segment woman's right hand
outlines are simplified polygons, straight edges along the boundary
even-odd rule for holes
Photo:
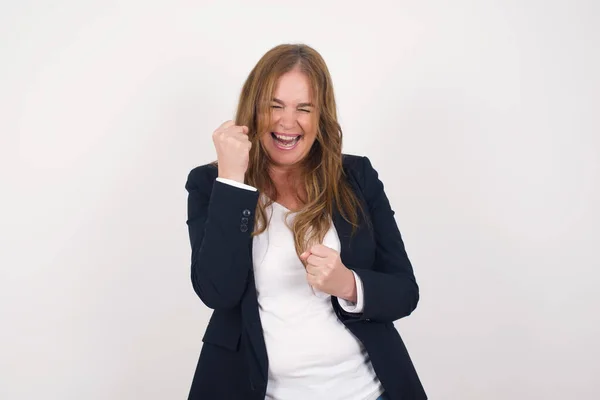
[[[217,154],[218,162],[218,177],[233,180],[243,183],[249,160],[249,152],[252,145],[248,137],[248,126],[236,126],[234,121],[228,120],[213,132],[213,140]]]

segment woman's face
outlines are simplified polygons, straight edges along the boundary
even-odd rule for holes
[[[268,154],[276,167],[281,167],[291,166],[303,159],[309,152],[315,140],[317,131],[317,124],[314,117],[315,109],[312,103],[311,91],[308,78],[302,72],[294,70],[281,76],[277,82],[273,98],[271,102],[271,110],[272,122],[271,131],[261,135],[261,141]]]

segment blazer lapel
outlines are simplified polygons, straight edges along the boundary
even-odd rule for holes
[[[344,219],[335,206],[332,219],[340,241],[340,257],[343,264],[350,268],[354,264],[352,255],[351,246],[351,239],[352,227],[349,222]]]
[[[253,269],[251,266],[249,275],[250,279],[245,293],[242,299],[241,306],[242,321],[249,341],[249,350],[246,355],[250,366],[250,379],[252,384],[259,386],[266,384],[268,377],[268,361],[267,354],[258,307],[258,302]],[[250,246],[250,260],[252,260],[252,240]],[[258,368],[251,368],[258,363]],[[257,361],[253,362],[252,358]]]

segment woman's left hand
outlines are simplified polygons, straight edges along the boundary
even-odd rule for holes
[[[300,255],[301,260],[305,263],[308,283],[316,289],[329,294],[352,302],[356,302],[356,286],[354,274],[342,263],[339,252],[318,243]]]

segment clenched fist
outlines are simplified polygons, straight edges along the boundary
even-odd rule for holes
[[[356,302],[357,298],[355,279],[352,271],[342,263],[339,252],[321,244],[311,246],[310,249],[301,254],[300,259],[306,264],[306,277],[309,284],[314,288],[336,297],[345,299],[352,302]]]
[[[229,179],[244,183],[244,177],[248,167],[249,157],[249,152],[252,145],[248,137],[248,126],[238,126],[231,120],[222,124],[213,134],[213,140],[217,154],[218,164],[218,176],[221,178]]]

